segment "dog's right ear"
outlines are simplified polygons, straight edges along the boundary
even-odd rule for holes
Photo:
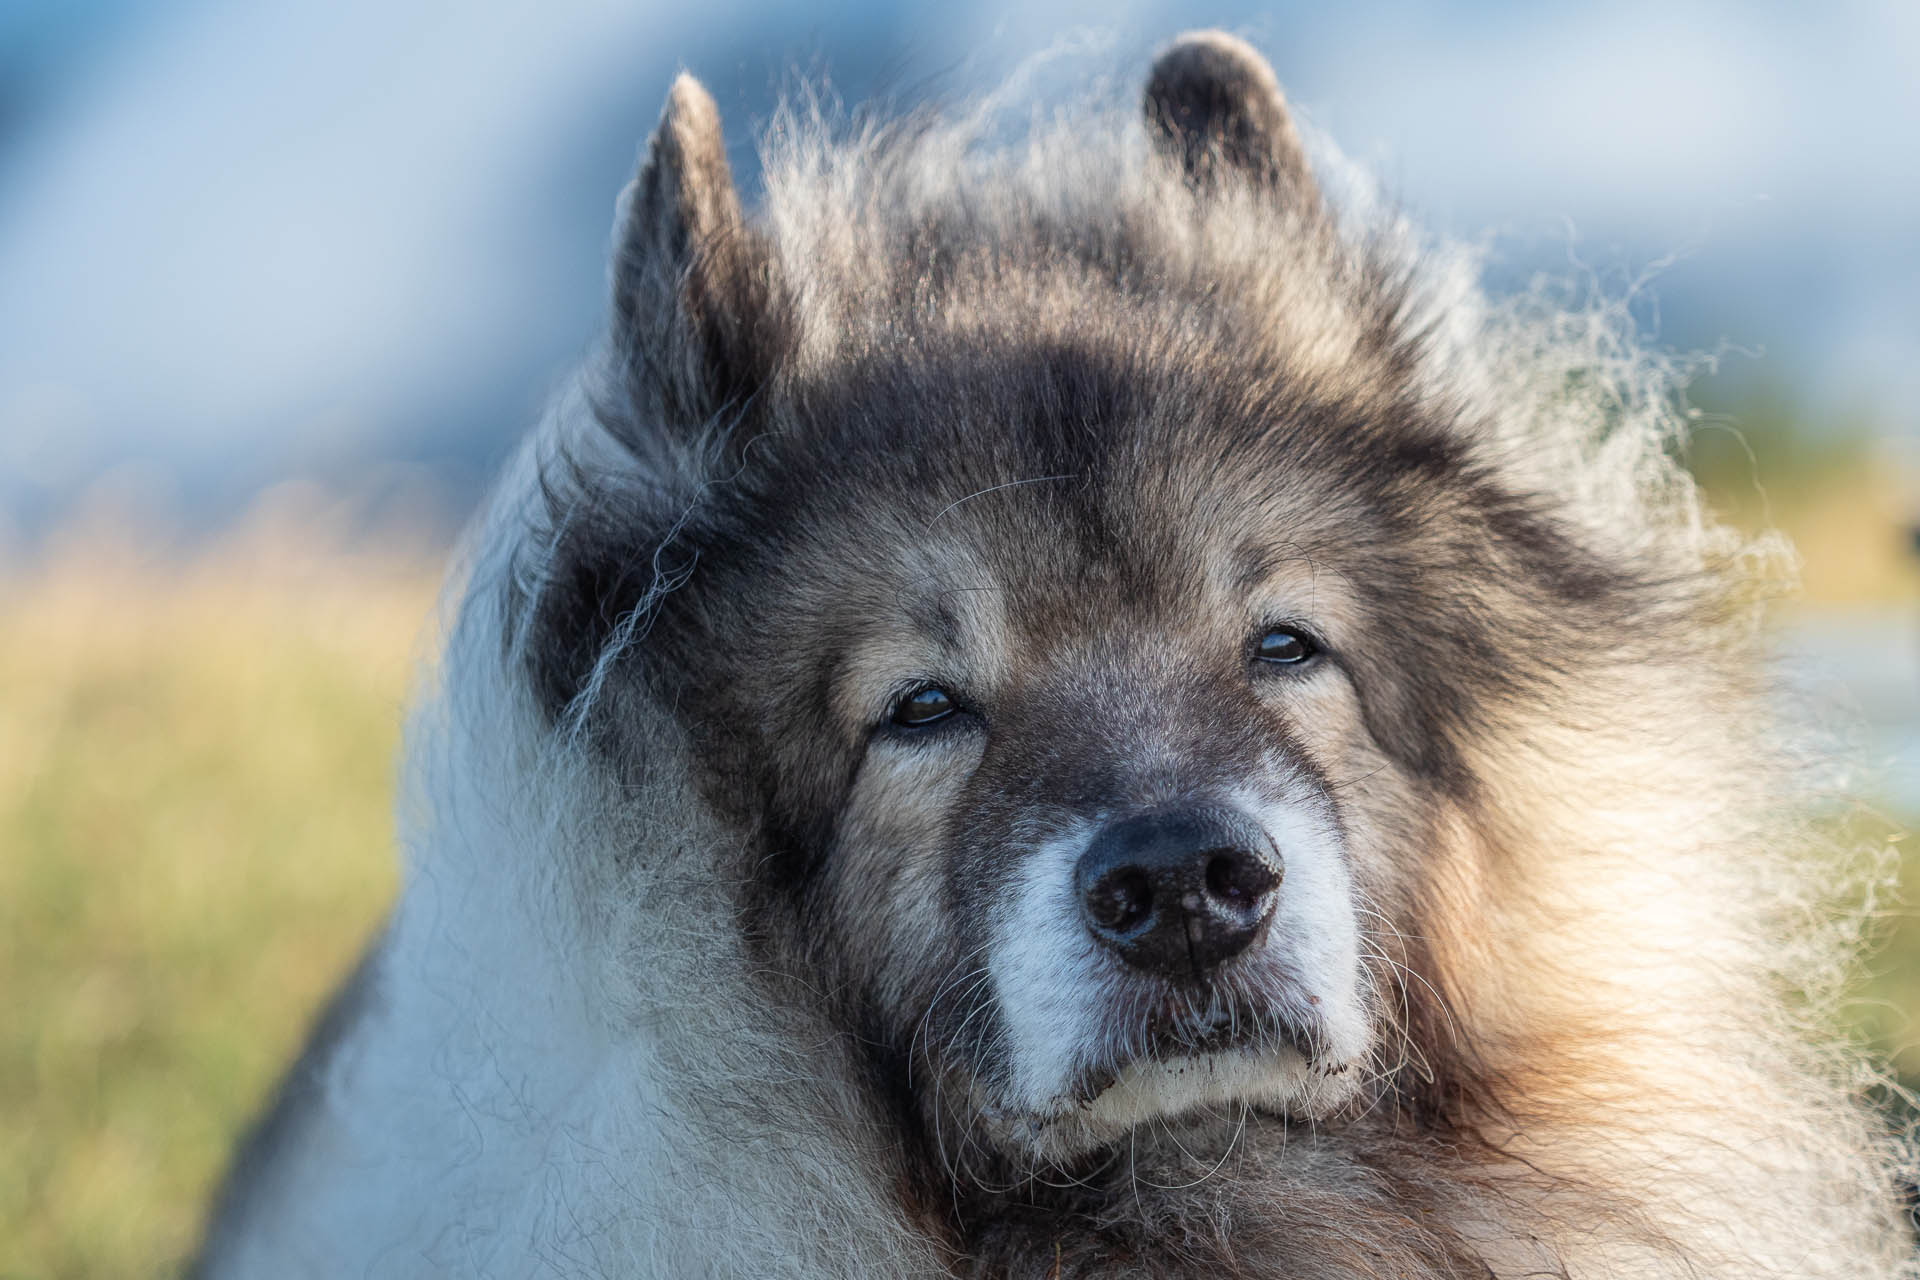
[[[761,236],[746,224],[728,164],[718,110],[709,92],[685,72],[675,79],[640,171],[623,193],[613,257],[612,349],[638,408],[666,419],[659,426],[697,426],[750,397],[765,380],[775,356],[769,312],[772,296],[770,255]]]
[[[1202,30],[1182,34],[1154,61],[1142,102],[1149,132],[1162,153],[1180,165],[1189,184],[1201,191],[1213,190],[1229,178],[1247,182],[1299,210],[1310,210],[1318,203],[1318,190],[1276,78],[1268,62],[1246,42],[1218,30]]]

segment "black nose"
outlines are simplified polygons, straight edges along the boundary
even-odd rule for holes
[[[1284,868],[1268,836],[1250,819],[1231,810],[1191,809],[1140,815],[1111,824],[1096,835],[1077,865],[1076,884],[1089,931],[1133,966],[1173,976],[1199,976],[1250,946],[1272,914]]]

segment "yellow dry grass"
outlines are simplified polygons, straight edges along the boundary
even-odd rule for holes
[[[424,558],[320,550],[293,531],[260,530],[185,566],[147,557],[129,539],[81,540],[30,573],[0,578],[0,983],[8,1009],[0,1030],[0,1276],[168,1275],[193,1245],[203,1204],[232,1143],[295,1048],[307,1020],[376,924],[394,889],[390,784],[411,658],[430,607],[435,567]]]

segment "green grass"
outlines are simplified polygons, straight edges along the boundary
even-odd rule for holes
[[[0,978],[8,1009],[0,1028],[0,1275],[28,1277],[165,1275],[193,1247],[203,1205],[231,1144],[296,1046],[306,1021],[377,922],[394,889],[390,785],[410,655],[431,599],[429,575],[360,562],[248,553],[181,568],[86,558],[0,585]]]
[[[1911,833],[1900,838],[1902,857],[1900,890],[1888,904],[1877,930],[1878,944],[1867,961],[1868,977],[1848,1014],[1853,1024],[1890,1059],[1904,1087],[1920,1095],[1920,914],[1914,907],[1920,900],[1920,849]],[[1901,1118],[1920,1125],[1920,1119],[1910,1099],[1899,1101]],[[1904,832],[1914,832],[1916,825],[1911,819],[1901,825]]]
[[[1806,408],[1787,386],[1748,383],[1719,386],[1712,380],[1689,393],[1699,410],[1682,456],[1718,516],[1749,532],[1776,530],[1790,538],[1802,562],[1802,600],[1817,605],[1920,603],[1920,564],[1912,553],[1910,526],[1919,517],[1920,475],[1890,442],[1899,438],[1891,417],[1868,413],[1823,420]]]

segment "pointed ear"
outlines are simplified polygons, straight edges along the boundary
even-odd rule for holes
[[[1248,44],[1222,31],[1193,31],[1180,36],[1155,61],[1144,94],[1144,108],[1149,131],[1162,152],[1181,166],[1191,184],[1200,190],[1216,189],[1230,173],[1272,192],[1284,202],[1305,211],[1318,203],[1317,189],[1276,79],[1267,62]]]
[[[771,288],[770,256],[760,235],[746,224],[728,164],[717,106],[699,81],[682,72],[674,81],[639,173],[623,193],[613,261],[613,346],[636,402],[681,425],[701,423],[752,395],[764,380],[773,354],[766,345]]]

